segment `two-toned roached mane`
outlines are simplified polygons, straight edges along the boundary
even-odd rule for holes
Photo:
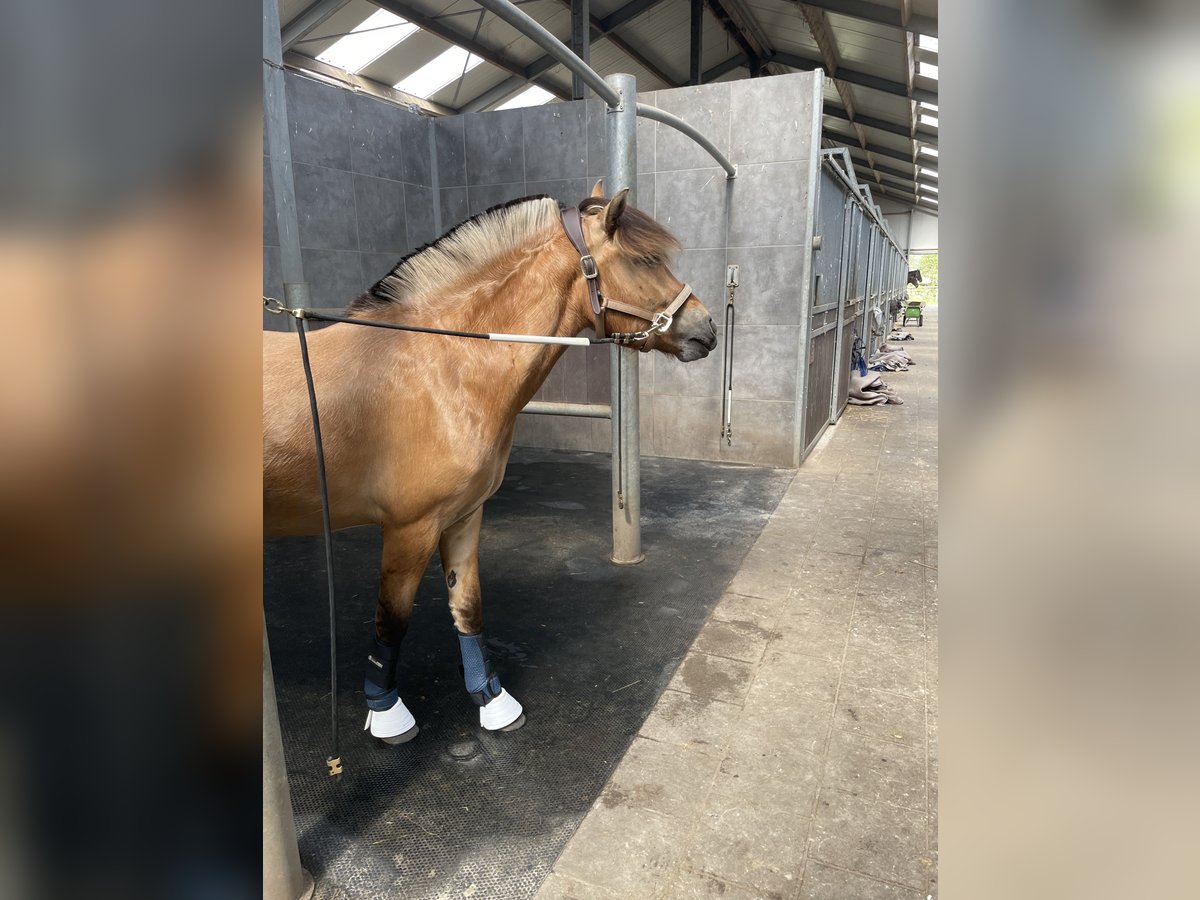
[[[483,343],[442,336],[337,324],[311,333],[308,341],[322,429],[333,528],[378,523],[383,535],[380,590],[365,682],[370,734],[394,744],[410,739],[418,729],[398,693],[394,673],[419,582],[435,547],[439,552],[462,656],[467,690],[480,708],[480,724],[488,730],[513,729],[525,721],[521,704],[503,689],[486,653],[477,557],[483,502],[501,485],[517,416],[563,353],[561,346]],[[434,243],[410,255],[347,308],[351,316],[457,330],[570,336],[580,333],[592,321],[579,255],[564,231],[557,202],[539,196],[496,207],[456,227]],[[321,531],[321,506],[305,379],[293,340],[286,334],[264,333],[264,522],[268,534],[313,534]],[[583,233],[605,290],[656,311],[685,291],[665,263],[678,244],[665,228],[626,204],[626,191],[610,201],[593,195],[581,203]],[[656,334],[644,346],[686,361],[703,357],[716,345],[715,331],[706,309],[691,295],[665,332]],[[627,331],[645,326],[634,317],[610,314]]]

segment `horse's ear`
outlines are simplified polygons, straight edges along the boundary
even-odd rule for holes
[[[606,207],[604,217],[604,230],[607,236],[612,237],[618,226],[620,218],[626,207],[629,192],[629,188],[624,188],[616,194]]]
[[[599,198],[603,197],[602,187],[603,183],[603,179],[601,179],[596,181],[590,196],[594,198]]]

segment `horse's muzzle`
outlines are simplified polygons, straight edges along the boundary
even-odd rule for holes
[[[684,362],[689,362],[705,358],[717,345],[717,336],[714,324],[710,316],[704,315],[703,317],[697,316],[693,321],[690,316],[688,321],[684,321],[677,335],[678,349],[675,354],[677,358]]]

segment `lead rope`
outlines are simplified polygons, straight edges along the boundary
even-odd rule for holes
[[[729,265],[727,269],[727,303],[725,308],[723,377],[722,394],[722,415],[720,437],[726,439],[728,447],[732,445],[732,407],[734,336],[736,314],[734,302],[736,289],[739,282],[738,265]]]
[[[297,331],[308,394],[314,435],[321,502],[326,561],[329,604],[331,698],[330,702],[331,742],[332,751],[326,761],[331,778],[340,775],[343,771],[339,748],[337,673],[337,637],[335,607],[335,586],[331,520],[326,471],[317,402],[306,337],[307,323],[304,318],[298,318]]]

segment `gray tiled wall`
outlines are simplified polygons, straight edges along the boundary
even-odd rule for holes
[[[467,216],[462,156],[462,122],[425,118],[403,108],[288,72],[285,78],[302,260],[314,307],[342,307],[390,269],[403,255],[437,237],[433,216],[431,132],[437,145],[443,222],[447,227]],[[264,156],[264,293],[282,297],[278,241],[268,157]],[[279,317],[267,317],[265,327],[280,327]]]
[[[722,351],[688,365],[654,353],[641,356],[643,453],[790,467],[796,463],[804,359],[802,289],[809,279],[808,187],[814,147],[815,73],[800,74],[646,93],[638,99],[677,114],[704,131],[739,165],[738,178],[730,183],[708,155],[671,128],[639,118],[637,205],[671,228],[685,245],[673,268],[703,299],[721,331],[726,263],[740,265],[734,381],[734,442],[719,442]],[[544,192],[569,205],[580,201],[607,169],[604,105],[595,100],[436,119],[421,117],[395,106],[289,74],[287,81],[302,244],[315,306],[340,306],[383,274],[401,255],[437,237],[433,203],[436,190],[442,229],[501,202]],[[609,348],[570,349],[536,395],[539,400],[605,403],[609,400]],[[522,415],[516,441],[525,445],[608,451],[608,421]],[[268,177],[264,193],[265,291],[278,291],[278,259]]]

